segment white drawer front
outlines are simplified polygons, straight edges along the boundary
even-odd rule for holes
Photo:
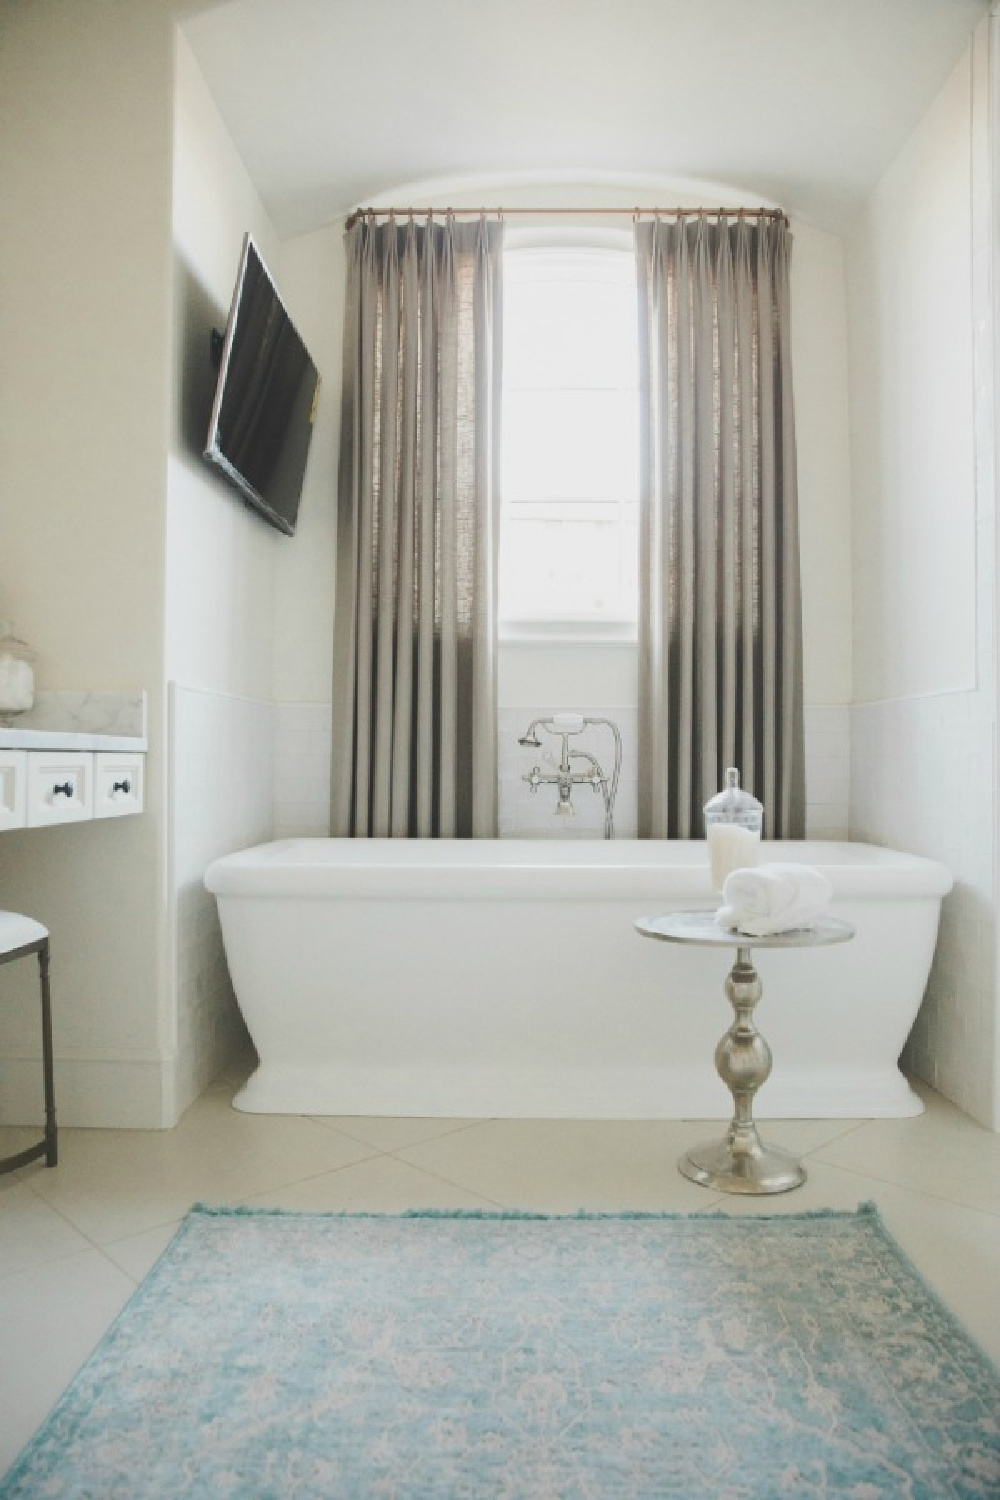
[[[143,776],[144,758],[140,754],[99,752],[95,754],[94,803],[94,816],[98,818],[121,816],[141,812],[143,807]]]
[[[26,804],[28,765],[27,752],[22,750],[0,750],[0,830],[24,827],[27,819]]]
[[[30,753],[27,809],[27,826],[45,826],[89,819],[93,816],[93,757],[92,753],[67,751],[34,752]]]

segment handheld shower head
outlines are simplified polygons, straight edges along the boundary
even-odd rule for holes
[[[540,748],[541,742],[537,735],[536,728],[538,721],[536,720],[530,724],[524,734],[518,740],[518,744],[524,747],[536,748]]]

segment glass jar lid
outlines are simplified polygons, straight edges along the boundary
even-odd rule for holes
[[[714,822],[728,822],[746,825],[750,822],[759,822],[763,809],[762,803],[746,790],[740,788],[738,768],[730,767],[725,772],[725,787],[705,804],[704,813],[706,820]]]
[[[14,634],[14,627],[11,621],[0,620],[0,655],[4,655],[28,662],[35,662],[37,654],[33,648]]]

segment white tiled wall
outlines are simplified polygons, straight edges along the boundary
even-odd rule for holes
[[[561,739],[542,730],[537,734],[542,743],[540,749],[519,746],[518,741],[534,718],[550,717],[553,712],[550,706],[500,708],[498,722],[499,831],[501,837],[552,837],[601,838],[604,830],[604,797],[589,786],[575,786],[572,798],[575,814],[570,817],[556,815],[558,797],[555,785],[543,783],[534,794],[523,778],[537,764],[545,775],[554,771],[561,752]],[[616,837],[635,837],[637,812],[636,708],[582,705],[576,710],[589,718],[607,718],[617,724],[623,743],[622,769],[614,807],[614,822]],[[614,764],[614,738],[606,726],[591,725],[570,740],[570,748],[592,753],[610,780]],[[574,770],[587,770],[583,762],[575,762]]]
[[[985,694],[956,693],[854,706],[852,710],[852,836],[937,859],[950,869],[956,885],[943,904],[937,948],[926,997],[904,1055],[905,1064],[983,1124],[993,1126],[994,986],[993,915],[994,724]]]
[[[170,882],[177,1025],[175,1102],[179,1114],[221,1069],[246,1037],[228,978],[215,901],[202,884],[205,868],[215,857],[270,839],[273,825],[273,708],[270,704],[171,685],[169,705],[171,746]]]
[[[553,785],[542,785],[533,794],[523,778],[536,763],[546,772],[553,768],[546,756],[558,759],[561,741],[541,731],[542,749],[521,747],[517,742],[533,719],[552,715],[551,705],[500,708],[499,716],[500,833],[502,837],[600,837],[603,830],[603,799],[588,787],[574,789],[575,817],[556,816],[557,792]],[[849,708],[845,705],[811,705],[805,709],[807,808],[807,837],[819,839],[847,838],[850,764]],[[575,709],[588,717],[605,717],[617,722],[623,741],[623,765],[614,811],[616,837],[636,837],[637,825],[637,712],[635,707],[579,705]],[[594,725],[570,743],[595,755],[604,770],[610,775],[613,762],[613,742],[609,731]]]
[[[330,771],[332,724],[332,706],[328,704],[278,703],[274,708],[274,834],[275,838],[321,836],[329,835],[330,813]]]
[[[326,835],[329,831],[331,711],[329,705],[270,703],[170,685],[171,778],[170,881],[177,1023],[175,1095],[178,1114],[202,1091],[246,1038],[228,975],[215,901],[202,884],[205,868],[215,857],[277,837]]]
[[[846,704],[832,705],[806,705],[804,712],[805,758],[806,766],[806,834],[808,838],[840,840],[847,838],[850,783],[850,710]]]

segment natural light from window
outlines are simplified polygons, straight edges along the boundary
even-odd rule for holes
[[[638,416],[638,325],[634,258],[630,248],[562,248],[510,248],[504,261],[504,347],[501,548],[499,562],[500,621],[510,632],[603,629],[610,634],[634,634],[637,606]]]

